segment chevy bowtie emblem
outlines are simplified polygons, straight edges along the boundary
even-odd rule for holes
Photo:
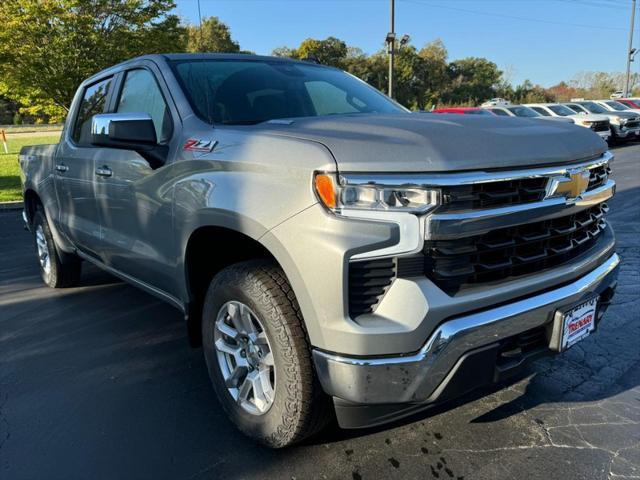
[[[583,194],[588,189],[590,174],[587,169],[582,169],[578,170],[568,170],[565,176],[552,178],[552,183],[549,196],[558,196],[563,195],[569,199],[575,199]]]

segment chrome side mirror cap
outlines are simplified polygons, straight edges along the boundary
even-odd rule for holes
[[[111,113],[93,115],[91,127],[91,141],[93,145],[114,148],[130,149],[135,150],[142,147],[148,147],[157,145],[157,139],[155,127],[152,119],[150,115],[146,113]]]

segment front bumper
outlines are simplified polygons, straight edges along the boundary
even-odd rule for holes
[[[615,131],[616,136],[620,138],[632,138],[640,134],[640,128],[625,128],[627,127],[616,126]]]
[[[320,381],[325,391],[336,399],[339,422],[346,427],[357,427],[386,422],[432,404],[440,402],[500,378],[494,372],[499,343],[525,332],[551,324],[556,309],[579,302],[593,293],[601,296],[605,307],[614,292],[620,259],[615,252],[602,264],[577,280],[555,289],[500,306],[447,320],[440,325],[416,354],[365,358],[337,355],[316,349],[313,356]],[[348,411],[353,411],[353,407],[368,405],[380,406],[373,418],[354,420],[343,412]],[[478,362],[491,363],[490,375],[477,375],[469,371],[469,366],[478,367]]]

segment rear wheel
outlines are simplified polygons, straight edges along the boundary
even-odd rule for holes
[[[220,402],[230,418],[243,433],[271,447],[283,447],[300,441],[318,431],[332,418],[329,400],[322,391],[314,374],[310,349],[307,342],[298,305],[292,290],[283,273],[277,266],[267,262],[247,262],[228,267],[216,275],[208,289],[203,312],[203,346],[210,377]]]
[[[32,228],[37,255],[39,263],[41,276],[46,285],[52,288],[59,288],[75,286],[79,283],[81,272],[81,261],[77,256],[63,252],[57,248],[54,240],[45,214],[41,208],[36,210],[33,219]]]

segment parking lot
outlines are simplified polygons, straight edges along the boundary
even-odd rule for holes
[[[0,479],[138,478],[202,479],[206,478],[361,479],[379,478],[498,479],[579,479],[640,478],[640,143],[616,147],[613,168],[618,190],[608,217],[616,232],[623,261],[616,298],[597,333],[559,357],[539,360],[524,377],[502,390],[487,390],[388,427],[354,432],[331,430],[303,445],[278,452],[259,447],[242,437],[222,412],[210,386],[201,351],[189,348],[179,311],[95,269],[85,266],[82,287],[55,291],[42,286],[30,236],[22,229],[18,211],[0,213]]]

